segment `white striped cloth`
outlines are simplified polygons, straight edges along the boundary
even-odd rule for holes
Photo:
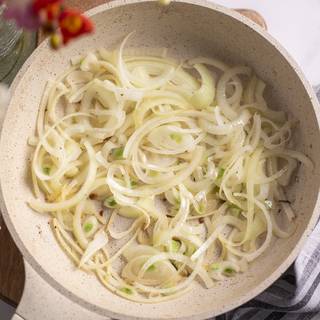
[[[216,320],[311,320],[320,320],[320,223],[319,221],[293,265],[277,281],[261,294],[254,299],[234,310],[226,314],[216,317]],[[315,88],[319,101],[320,99],[320,85]]]

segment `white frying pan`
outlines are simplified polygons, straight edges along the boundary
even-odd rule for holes
[[[14,94],[3,127],[0,150],[0,174],[3,203],[1,208],[9,230],[27,262],[27,283],[19,311],[21,317],[29,320],[38,319],[105,319],[109,317],[120,319],[204,319],[227,311],[244,303],[261,292],[280,276],[294,260],[315,223],[319,212],[320,156],[319,108],[311,88],[293,61],[280,45],[259,27],[239,14],[202,0],[176,1],[168,7],[161,7],[153,1],[142,0],[120,0],[94,8],[89,13],[96,25],[95,35],[82,39],[55,53],[50,50],[47,42],[40,45],[20,72],[14,84]],[[101,46],[113,47],[132,30],[137,31],[130,41],[131,46],[168,47],[170,54],[186,57],[201,55],[214,56],[234,64],[240,63],[252,66],[259,76],[266,81],[269,89],[267,96],[270,105],[282,108],[300,121],[294,137],[297,149],[309,155],[316,165],[313,173],[300,167],[297,178],[288,189],[289,199],[293,200],[293,207],[298,216],[297,228],[293,236],[287,239],[275,239],[268,251],[250,266],[249,271],[217,285],[209,290],[196,283],[191,292],[175,300],[156,304],[140,304],[128,301],[107,291],[93,275],[77,270],[58,245],[48,224],[48,217],[34,212],[26,205],[26,201],[32,197],[28,161],[30,153],[26,140],[34,131],[38,105],[46,82],[50,78],[54,78],[67,67],[70,57]]]

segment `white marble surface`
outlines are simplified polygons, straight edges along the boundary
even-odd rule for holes
[[[320,84],[320,0],[229,0],[215,0],[216,3],[233,8],[251,8],[256,10],[263,15],[267,23],[269,32],[286,48],[302,68],[310,82],[314,85]],[[11,307],[0,301],[0,319],[5,320],[10,319],[13,311]]]
[[[213,2],[232,8],[250,8],[255,10],[263,15],[267,23],[270,34],[276,38],[287,50],[300,65],[310,82],[314,85],[320,84],[320,0],[216,0]]]

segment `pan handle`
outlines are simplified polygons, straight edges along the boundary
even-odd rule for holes
[[[263,29],[267,30],[267,25],[265,20],[261,14],[256,11],[255,10],[238,8],[239,9],[234,9],[234,10],[250,19],[251,20],[262,27]]]
[[[24,289],[22,297],[15,314],[12,318],[14,320],[55,320],[59,319],[78,320],[111,320],[111,319],[92,312],[67,298],[52,287],[36,272],[33,269],[24,259],[25,270],[26,276]]]

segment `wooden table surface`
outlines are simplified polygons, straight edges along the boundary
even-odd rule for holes
[[[24,283],[24,269],[22,257],[19,251],[13,241],[0,214],[0,298],[14,305],[18,305],[22,294]],[[103,3],[110,1],[111,0],[64,0],[65,4],[79,9],[84,11]],[[247,16],[265,28],[265,23],[262,17],[254,11],[239,9],[239,12]],[[40,42],[44,39],[40,34],[39,40]]]

